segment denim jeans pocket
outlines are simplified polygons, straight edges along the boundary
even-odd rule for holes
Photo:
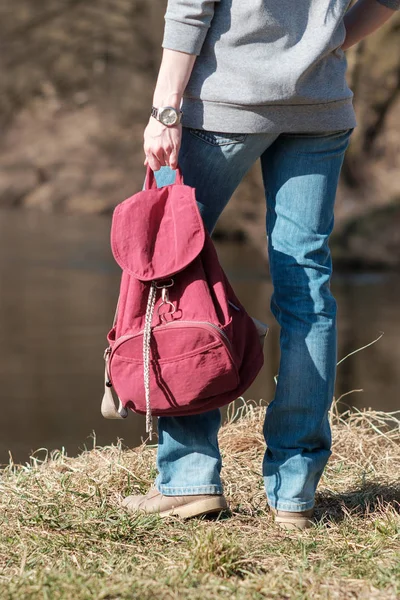
[[[211,131],[195,128],[188,128],[190,133],[195,136],[209,144],[215,146],[220,146],[232,144],[238,144],[244,142],[248,134],[244,133],[230,133]]]

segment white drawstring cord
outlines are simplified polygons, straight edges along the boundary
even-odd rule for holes
[[[156,297],[156,286],[154,281],[152,280],[147,303],[143,336],[143,354],[144,376],[144,384],[146,404],[146,433],[149,433],[149,439],[152,440],[152,418],[150,400],[150,361],[151,339],[151,326],[154,312]]]

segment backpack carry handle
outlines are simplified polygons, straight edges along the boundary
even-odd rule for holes
[[[157,189],[157,184],[155,179],[154,172],[149,165],[147,165],[146,174],[145,185],[144,190]],[[181,169],[178,164],[176,171],[176,176],[174,184],[178,184],[183,185],[183,177]]]

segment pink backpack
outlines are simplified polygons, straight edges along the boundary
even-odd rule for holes
[[[268,327],[249,316],[235,295],[221,267],[211,238],[205,229],[195,198],[195,188],[185,185],[179,165],[176,171],[176,182],[158,189],[152,169],[148,165],[144,189],[117,206],[113,214],[111,233],[112,252],[122,271],[119,299],[113,326],[107,337],[109,345],[105,352],[105,392],[102,404],[102,415],[107,418],[125,418],[129,410],[146,415],[146,431],[151,439],[152,415],[178,416],[201,413],[225,405],[240,396],[251,384],[263,365],[263,343]],[[111,388],[115,390],[119,400],[119,410],[114,403]]]

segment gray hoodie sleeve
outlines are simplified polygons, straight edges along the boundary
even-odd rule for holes
[[[400,0],[377,0],[379,3],[395,11],[400,10]]]
[[[214,14],[214,5],[221,0],[168,0],[167,10],[164,17],[165,21],[164,35],[161,47],[184,52],[191,54],[199,55]]]

